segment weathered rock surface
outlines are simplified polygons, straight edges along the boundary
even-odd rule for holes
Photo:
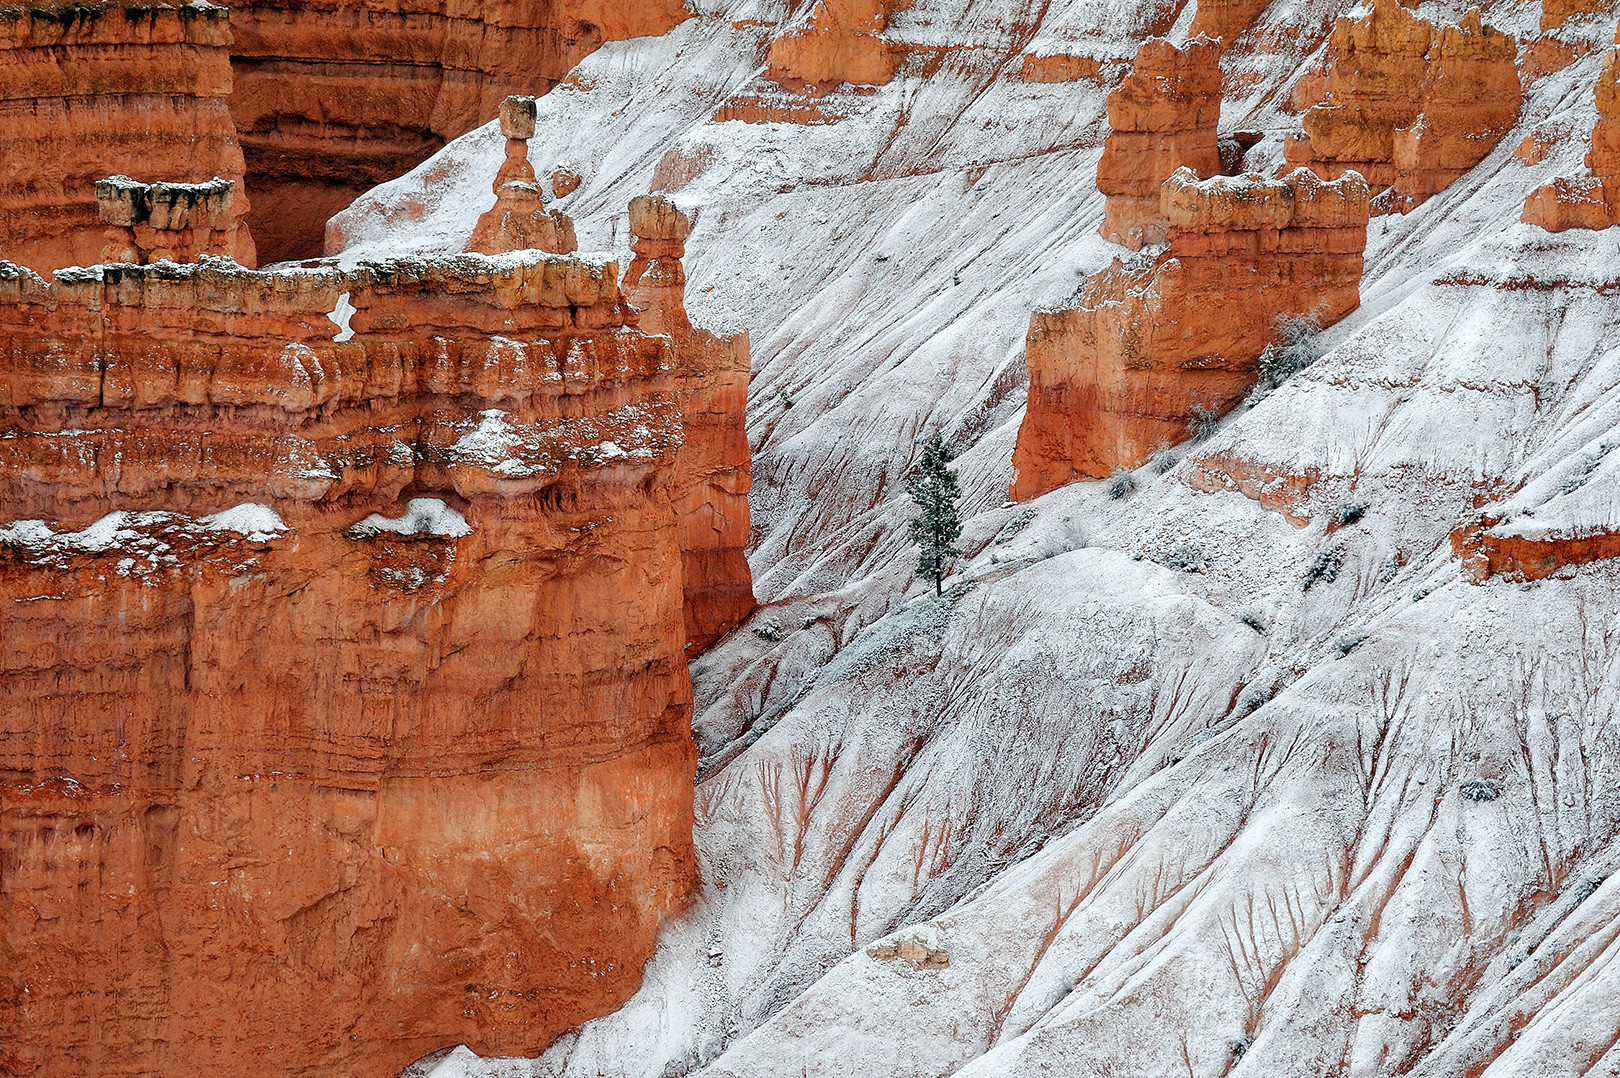
[[[883,37],[891,7],[900,6],[893,0],[814,0],[804,21],[773,37],[767,58],[766,77],[790,88],[836,82],[884,86],[891,81],[904,52]]]
[[[682,260],[693,223],[671,199],[657,194],[633,198],[628,209],[634,255],[623,282],[626,299],[637,311],[643,331],[670,335],[681,374],[681,411],[689,434],[680,451],[678,470],[682,485],[675,499],[680,523],[688,646],[696,650],[707,646],[748,616],[756,606],[745,552],[750,534],[748,495],[751,488],[750,452],[744,428],[735,421],[745,412],[750,366],[748,334],[720,337],[692,326],[685,309],[685,272]]]
[[[1034,313],[1025,351],[1030,377],[1028,406],[1014,453],[1013,499],[1028,500],[1076,478],[1106,477],[1115,467],[1137,467],[1157,448],[1184,440],[1196,409],[1223,414],[1254,384],[1261,350],[1281,335],[1279,319],[1305,317],[1322,326],[1334,323],[1358,305],[1368,216],[1368,185],[1355,173],[1324,182],[1303,168],[1278,181],[1251,175],[1200,181],[1184,168],[1163,183],[1161,211],[1169,223],[1169,249],[1148,265],[1115,265],[1087,281],[1079,307]]]
[[[1003,509],[1022,406],[1029,308],[1061,305],[1119,251],[1096,235],[1104,201],[1091,183],[1105,132],[1104,95],[1152,25],[1181,37],[1174,4],[922,0],[889,18],[890,41],[941,47],[938,68],[907,60],[888,85],[804,98],[837,122],[743,124],[715,111],[757,74],[778,13],[741,0],[714,4],[668,37],[605,48],[541,103],[540,141],[588,179],[569,206],[585,244],[627,245],[622,206],[652,180],[700,218],[685,264],[694,319],[753,328],[754,562],[764,608],[695,662],[701,767],[696,838],[706,883],[692,916],[671,925],[634,1001],[564,1037],[538,1062],[446,1060],[438,1076],[839,1075],[1188,1074],[1312,1078],[1328,1074],[1547,1078],[1613,1069],[1617,823],[1614,649],[1601,612],[1615,608],[1612,562],[1566,567],[1543,582],[1465,578],[1448,537],[1495,497],[1616,424],[1613,234],[1547,236],[1514,224],[1527,191],[1557,169],[1514,162],[1508,143],[1440,197],[1370,228],[1361,308],[1321,335],[1325,356],[1161,474],[1142,468],[1129,498],[1083,481]],[[1234,126],[1267,132],[1248,162],[1269,169],[1298,118],[1287,88],[1316,69],[1339,5],[1272,4],[1225,48],[1226,108]],[[354,207],[351,258],[400,244],[460,246],[483,208],[503,147],[484,131]],[[938,428],[958,451],[970,559],[942,602],[913,580],[903,483],[920,437]],[[1515,140],[1534,131],[1589,130],[1596,55],[1533,83]],[[1484,19],[1525,39],[1540,9],[1501,2]],[[1025,56],[1072,58],[1072,82],[1025,80]],[[920,934],[950,965],[917,968],[897,951]],[[1612,499],[1614,479],[1593,474],[1592,497]]]
[[[429,1051],[463,1042],[487,1052],[533,1054],[570,1025],[614,1008],[636,988],[661,920],[684,905],[696,878],[691,842],[693,753],[680,516],[714,482],[747,489],[746,443],[728,391],[747,345],[714,340],[709,351],[636,330],[611,261],[533,253],[271,274],[208,258],[195,266],[111,266],[60,274],[56,284],[0,264],[0,589],[8,619],[0,672],[0,997],[15,1019],[0,1054],[4,1073],[387,1075]]]
[[[1306,165],[1331,178],[1353,169],[1367,178],[1376,196],[1390,187],[1394,192],[1379,203],[1380,208],[1407,211],[1473,168],[1517,121],[1523,98],[1516,61],[1517,43],[1513,36],[1482,24],[1478,9],[1471,9],[1458,24],[1436,27],[1393,0],[1377,0],[1359,21],[1340,17],[1332,36],[1327,100],[1311,108],[1303,118],[1304,136],[1291,139],[1287,151],[1289,165]]]
[[[326,220],[367,188],[408,171],[449,140],[487,121],[507,95],[543,93],[558,83],[579,60],[605,42],[664,33],[690,16],[679,0],[501,0],[476,8],[435,1],[419,5],[383,0],[334,7],[295,0],[250,0],[233,6],[235,90],[230,104],[246,155],[250,190],[257,195],[251,220],[267,261],[317,255],[322,249]]]
[[[203,2],[177,6],[122,3],[29,2],[0,10],[0,224],[0,256],[45,273],[60,267],[98,263],[109,240],[98,212],[97,182],[124,173],[143,183],[208,183],[218,178],[236,184],[228,203],[209,226],[215,236],[189,244],[192,250],[225,254],[253,266],[255,247],[240,219],[247,210],[243,158],[227,103],[232,87],[229,11]]]
[[[1620,45],[1606,52],[1594,92],[1597,119],[1591,131],[1590,149],[1584,160],[1590,175],[1556,178],[1526,196],[1521,220],[1554,232],[1574,228],[1603,229],[1620,222]]]
[[[1205,179],[1222,171],[1217,134],[1221,103],[1220,42],[1200,37],[1181,47],[1159,37],[1142,43],[1130,73],[1108,97],[1109,132],[1097,170],[1097,187],[1106,197],[1102,235],[1133,250],[1164,243],[1169,222],[1160,210],[1160,185],[1179,168],[1186,167]]]

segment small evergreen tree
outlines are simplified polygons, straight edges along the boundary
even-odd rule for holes
[[[915,575],[935,582],[937,595],[941,593],[947,560],[963,553],[954,545],[962,530],[958,509],[960,492],[956,477],[948,466],[954,457],[942,435],[937,432],[925,443],[918,472],[907,484],[907,490],[920,513],[910,521],[910,535],[921,546]]]

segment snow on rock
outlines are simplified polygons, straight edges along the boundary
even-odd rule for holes
[[[369,538],[385,533],[408,537],[422,535],[450,538],[460,538],[471,534],[472,529],[462,514],[448,506],[443,500],[435,498],[413,498],[407,503],[406,512],[397,518],[390,518],[374,512],[348,529],[350,535],[357,538]]]
[[[1169,3],[922,0],[888,15],[883,38],[911,51],[886,85],[793,91],[758,78],[786,5],[711,0],[671,35],[605,46],[537,104],[536,171],[566,161],[585,181],[567,200],[584,246],[624,250],[627,198],[658,186],[693,216],[686,295],[695,321],[750,330],[755,580],[760,612],[693,662],[700,760],[696,836],[706,886],[689,915],[667,929],[638,994],[619,1012],[569,1032],[537,1060],[457,1061],[460,1076],[1191,1074],[1564,1074],[1614,1067],[1620,1012],[1612,1003],[1620,776],[1614,562],[1558,559],[1544,577],[1469,568],[1496,527],[1608,528],[1620,472],[1601,447],[1616,438],[1616,240],[1604,231],[1549,234],[1517,221],[1526,194],[1578,165],[1585,147],[1554,140],[1534,162],[1514,151],[1533,132],[1591,130],[1598,52],[1528,82],[1518,125],[1448,188],[1369,226],[1360,307],[1319,337],[1326,356],[1208,437],[1135,470],[1136,493],[1111,499],[1104,483],[1073,483],[1016,508],[1003,503],[1025,391],[1023,338],[1032,308],[1062,304],[1121,251],[1096,235],[1104,204],[1094,185],[1107,90],[1148,33],[1186,34],[1186,8]],[[1319,70],[1327,35],[1351,4],[1277,0],[1226,47],[1221,131],[1261,131],[1243,167],[1276,171],[1293,88]],[[346,211],[347,259],[394,246],[449,250],[470,234],[500,143],[478,132]],[[913,578],[903,486],[917,442],[939,428],[959,452],[967,551],[942,598]],[[1481,6],[1484,24],[1533,38],[1535,16],[1505,2]],[[746,122],[787,106],[818,111],[815,122]],[[1422,18],[1453,22],[1459,5],[1423,4]],[[1024,57],[1064,57],[1034,74]]]

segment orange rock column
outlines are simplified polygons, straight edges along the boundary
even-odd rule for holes
[[[1155,448],[1182,440],[1195,407],[1223,412],[1238,402],[1256,377],[1260,351],[1279,336],[1280,317],[1308,316],[1328,325],[1358,306],[1368,212],[1368,185],[1354,172],[1329,183],[1302,169],[1278,181],[1250,175],[1199,181],[1190,169],[1181,169],[1161,188],[1161,211],[1169,221],[1168,248],[1149,268],[1129,269],[1118,263],[1087,281],[1079,308],[1034,313],[1026,346],[1030,383],[1027,409],[1014,451],[1013,499],[1030,499],[1076,479],[1104,477],[1116,466],[1138,467]]]
[[[642,195],[628,205],[634,254],[623,283],[627,299],[637,311],[642,330],[671,335],[679,365],[682,411],[688,433],[680,451],[677,512],[680,523],[688,646],[695,650],[706,647],[749,615],[756,605],[745,550],[750,532],[748,494],[751,488],[751,458],[744,421],[750,365],[747,334],[720,337],[692,326],[684,307],[685,274],[682,260],[693,223],[670,199],[661,195]]]
[[[1110,128],[1098,166],[1097,187],[1106,197],[1102,236],[1133,249],[1164,243],[1168,222],[1160,211],[1159,187],[1176,169],[1186,166],[1204,178],[1221,172],[1217,135],[1221,101],[1220,42],[1201,37],[1180,48],[1163,38],[1151,38],[1138,48],[1134,65],[1120,86],[1107,96],[1107,109]]]
[[[528,159],[527,140],[534,137],[537,105],[534,97],[515,95],[506,98],[499,108],[499,124],[506,139],[505,159],[494,180],[493,189],[497,197],[496,205],[479,217],[465,250],[493,254],[516,250],[536,249],[556,253],[572,253],[578,249],[572,218],[559,212],[545,210],[546,199]]]
[[[1366,178],[1375,194],[1394,189],[1374,206],[1381,211],[1411,209],[1475,166],[1516,122],[1522,103],[1514,37],[1483,25],[1477,10],[1470,10],[1458,25],[1438,28],[1407,10],[1396,0],[1374,0],[1371,11],[1360,20],[1340,18],[1332,34],[1327,100],[1306,112],[1303,133],[1290,140],[1286,148],[1289,166],[1305,165],[1330,178],[1354,169]]]

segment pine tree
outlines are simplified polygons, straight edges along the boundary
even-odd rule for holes
[[[907,483],[907,491],[919,510],[919,515],[910,521],[910,535],[921,546],[915,575],[935,582],[937,595],[941,593],[947,560],[963,553],[954,545],[962,530],[958,512],[960,492],[956,477],[948,465],[955,458],[942,435],[937,432],[925,443],[918,473]]]

